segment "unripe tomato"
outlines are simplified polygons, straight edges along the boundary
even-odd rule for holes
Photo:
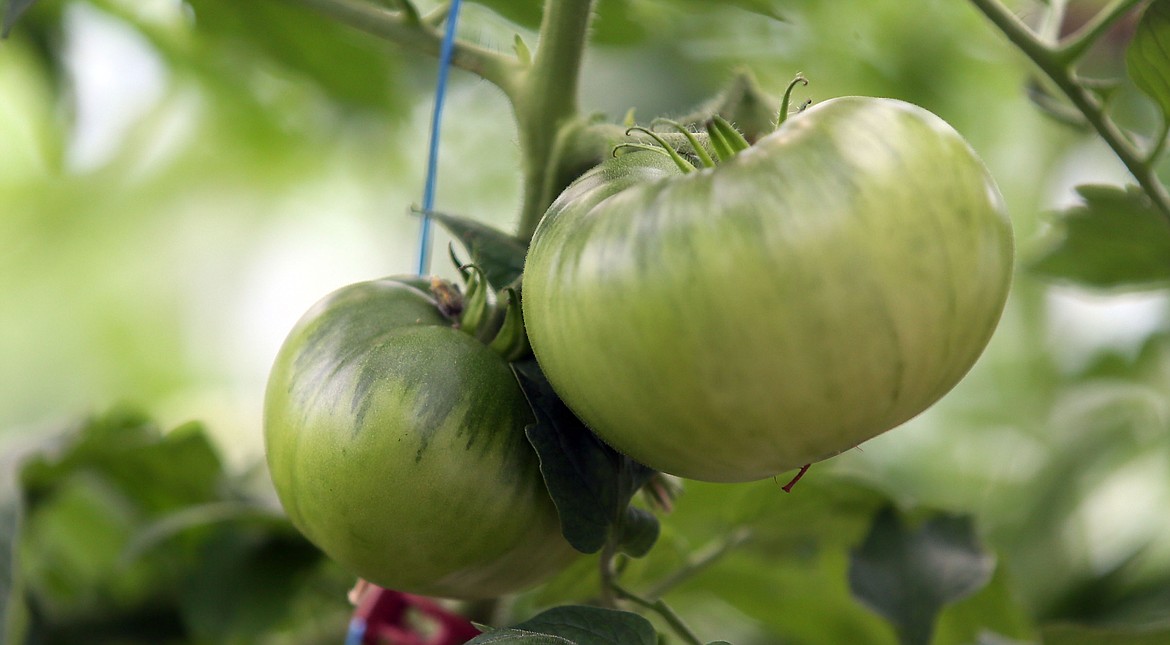
[[[318,302],[296,325],[278,354],[267,388],[264,425],[267,459],[275,489],[293,524],[326,553],[356,575],[384,587],[418,594],[464,598],[492,597],[529,587],[570,562],[574,552],[561,535],[557,513],[542,482],[535,453],[523,434],[533,415],[507,363],[481,342],[455,328],[416,280],[390,278],[346,286]]]
[[[958,133],[927,110],[895,100],[850,97],[827,101],[791,118],[750,148],[713,167],[684,174],[664,156],[639,151],[606,162],[569,187],[551,207],[534,236],[526,262],[523,307],[533,351],[556,392],[604,441],[648,466],[683,477],[714,481],[743,481],[763,478],[838,454],[917,415],[949,391],[976,361],[994,331],[1008,292],[1013,260],[1012,233],[1000,194],[985,167]]]

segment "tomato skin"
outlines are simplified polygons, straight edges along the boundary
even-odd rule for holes
[[[684,174],[659,155],[637,152],[604,164],[567,189],[554,203],[535,233],[526,262],[523,307],[531,345],[554,390],[603,440],[645,465],[686,478],[724,482],[756,480],[833,456],[916,416],[950,390],[972,366],[993,333],[1008,294],[1013,258],[1012,231],[1000,195],[985,167],[959,134],[934,114],[895,100],[849,97],[826,101],[794,117],[746,151],[712,168]]]
[[[384,587],[418,594],[462,598],[492,597],[529,587],[571,562],[574,553],[562,537],[557,513],[541,480],[536,456],[523,431],[533,415],[507,363],[476,339],[456,329],[440,314],[432,297],[404,279],[390,278],[346,286],[323,299],[298,322],[278,354],[267,388],[264,425],[267,460],[276,491],[293,524],[326,553],[356,575]]]

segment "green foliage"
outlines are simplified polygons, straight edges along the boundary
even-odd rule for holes
[[[984,551],[976,538],[971,518],[942,515],[928,518],[913,530],[907,527],[894,508],[887,508],[879,512],[866,539],[852,554],[849,576],[851,589],[860,600],[895,624],[903,643],[929,645],[937,615],[944,606],[972,595],[988,582],[995,568],[994,557]]]
[[[226,56],[253,63],[262,62],[278,73],[292,75],[296,81],[313,85],[342,105],[371,110],[384,111],[401,99],[394,90],[393,77],[398,66],[394,57],[388,56],[379,42],[339,24],[322,20],[318,13],[293,3],[274,0],[258,0],[242,4],[226,0],[190,0],[197,31],[204,40],[202,47],[216,57]]]
[[[0,2],[0,27],[11,35],[0,47],[0,240],[0,355],[0,598],[1,642],[17,644],[28,634],[46,643],[337,643],[345,630],[348,576],[328,566],[288,525],[267,497],[239,478],[240,465],[256,462],[256,378],[246,356],[261,355],[298,312],[280,302],[308,302],[339,280],[397,272],[409,266],[415,219],[399,215],[417,192],[425,117],[434,62],[340,25],[289,0],[158,2]],[[933,645],[1160,643],[1170,640],[1165,624],[1170,571],[1165,505],[1170,346],[1164,311],[1119,342],[1101,322],[1091,340],[1073,343],[1059,333],[1074,321],[1052,301],[1098,290],[1093,306],[1106,311],[1127,290],[1165,299],[1170,252],[1164,215],[1135,188],[1082,186],[1083,203],[1057,215],[1052,238],[1038,235],[1053,190],[1063,189],[1066,168],[1105,178],[1113,168],[1084,152],[1087,135],[1039,119],[1020,82],[1035,71],[965,3],[846,0],[828,3],[757,0],[598,0],[581,102],[589,110],[652,116],[708,113],[731,68],[747,67],[768,91],[752,98],[751,121],[765,125],[776,115],[773,96],[800,70],[813,81],[794,101],[850,94],[893,96],[923,105],[952,122],[981,154],[1003,188],[1031,271],[1017,275],[1008,315],[988,354],[950,398],[890,437],[815,468],[786,496],[775,481],[733,487],[690,483],[662,524],[618,494],[584,535],[596,545],[613,531],[636,558],[616,556],[619,583],[646,598],[667,600],[701,635],[739,645],[897,643],[897,629],[856,599],[848,583],[852,554],[870,553],[871,566],[901,562],[890,579],[911,589],[947,589],[915,563],[940,534],[919,521],[894,527],[882,510],[892,505],[919,519],[973,513],[984,554],[998,562],[986,586],[934,614]],[[458,164],[443,170],[448,212],[474,213],[452,230],[497,288],[515,281],[523,245],[500,231],[515,214],[514,132],[496,89],[455,77],[459,128],[444,144]],[[96,72],[69,55],[89,14],[99,14],[139,39],[165,70],[159,97],[140,111],[102,164],[70,166],[91,81]],[[1077,26],[1094,6],[1121,7],[1111,25],[1143,14],[1127,56],[1132,80],[1166,116],[1166,1],[1151,2],[1016,2],[1011,13],[1032,16],[1069,5],[1065,26]],[[597,560],[584,558],[551,583],[507,602],[499,624],[517,624],[551,606],[599,599]],[[460,31],[475,45],[506,51],[517,27],[539,56],[540,1],[481,0],[503,25],[464,23]],[[216,442],[195,425],[164,432],[138,414],[108,414],[41,442],[35,424],[128,396],[169,418],[214,418]],[[1116,29],[1086,53],[1084,79],[1093,76],[1126,47],[1126,29]],[[1116,116],[1132,109],[1119,76],[1089,89]],[[478,642],[564,643],[547,624],[524,634],[499,629]],[[1143,111],[1125,136],[1158,149]],[[1085,118],[1054,86],[1044,86],[1063,113]],[[884,525],[889,549],[873,557],[871,534]],[[660,616],[645,612],[653,631],[670,630]],[[361,259],[330,273],[338,257]],[[960,548],[967,564],[987,562]],[[592,612],[564,621],[601,620]],[[625,612],[616,621],[643,624]]]
[[[1077,189],[1084,203],[1060,214],[1058,221],[1063,236],[1032,264],[1032,270],[1046,277],[1106,289],[1126,289],[1160,287],[1170,281],[1170,228],[1154,209],[1145,195],[1134,187],[1124,189],[1108,186],[1081,186]]]
[[[189,642],[250,643],[294,622],[293,609],[309,585],[323,585],[321,554],[268,505],[252,498],[226,472],[202,428],[192,423],[165,433],[139,413],[122,409],[88,420],[54,437],[44,448],[27,454],[7,475],[19,474],[21,486],[17,501],[6,496],[5,511],[23,513],[26,519],[19,528],[19,562],[0,571],[4,605],[11,608],[26,603],[31,610],[28,629],[38,643]],[[337,600],[316,604],[313,611],[327,611],[345,605]],[[6,623],[14,643],[23,642],[10,615]]]
[[[1155,101],[1161,111],[1163,120],[1170,123],[1170,3],[1166,0],[1155,0],[1145,9],[1127,53],[1128,72],[1138,87]]]

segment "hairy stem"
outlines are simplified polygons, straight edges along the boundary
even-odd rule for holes
[[[669,606],[666,602],[660,599],[651,601],[632,593],[613,583],[613,589],[619,597],[634,603],[659,615],[683,641],[689,645],[703,645],[703,642]]]
[[[549,198],[545,183],[549,168],[556,163],[555,154],[558,131],[578,115],[578,81],[594,0],[546,0],[538,45],[518,96],[513,101],[517,117],[524,175],[523,200],[517,234],[521,240],[529,240],[548,205]]]
[[[724,538],[705,548],[695,552],[689,557],[684,565],[650,589],[648,593],[649,597],[660,597],[664,595],[670,590],[706,569],[723,557],[749,540],[752,532],[744,526],[727,534]]]
[[[442,36],[431,16],[419,23],[412,23],[403,13],[361,0],[291,0],[320,12],[341,23],[427,55],[438,57]],[[454,46],[451,63],[456,67],[472,72],[497,86],[514,101],[518,90],[517,82],[521,67],[514,58],[464,42],[457,41]]]
[[[1151,164],[1147,164],[1143,155],[1108,116],[1101,102],[1083,85],[1078,81],[1068,59],[1058,54],[1057,50],[1046,45],[1015,15],[997,0],[970,0],[1000,31],[1044,73],[1084,116],[1088,122],[1120,159],[1161,214],[1170,224],[1170,194],[1157,177]],[[1113,5],[1113,11],[1120,11],[1122,6],[1136,4],[1131,0],[1124,0]]]

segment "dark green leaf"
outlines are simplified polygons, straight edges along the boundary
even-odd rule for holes
[[[514,283],[522,274],[527,248],[525,244],[515,237],[476,221],[463,217],[431,211],[430,216],[450,232],[467,250],[473,263],[481,269],[494,289],[498,291]]]
[[[465,645],[577,645],[572,641],[561,637],[543,634],[539,634],[517,629],[508,628],[495,630],[482,634]]]
[[[657,540],[660,532],[660,526],[656,517],[644,509],[633,507],[628,507],[618,527],[619,532],[618,543],[621,547],[623,552],[633,557],[643,557],[649,552]]]
[[[0,37],[7,37],[12,29],[25,11],[34,4],[37,0],[7,0],[3,4],[3,15],[0,19]]]
[[[395,57],[388,55],[383,43],[294,3],[271,0],[254,0],[250,2],[236,2],[232,0],[187,0],[195,15],[195,24],[199,34],[208,40],[209,54],[237,61],[236,68],[246,72],[256,72],[238,61],[258,58],[266,63],[267,71],[286,74],[311,83],[344,106],[381,110],[394,103],[395,95],[392,79]]]
[[[631,497],[654,472],[619,454],[598,439],[568,408],[557,396],[533,359],[511,364],[538,422],[526,428],[527,437],[539,456],[541,472],[559,514],[564,536],[574,548],[584,553],[594,553],[607,543],[613,528],[623,520]],[[635,518],[628,534],[619,533],[619,541],[627,537],[631,540],[627,548],[644,553],[649,547],[649,522],[658,523],[651,514]]]
[[[1083,185],[1076,189],[1085,202],[1058,215],[1058,225],[1064,235],[1031,266],[1032,271],[1052,279],[1098,288],[1137,289],[1164,286],[1170,279],[1170,225],[1154,208],[1142,192],[1134,186],[1126,189],[1109,186]]]
[[[657,645],[657,635],[651,624],[644,618],[633,613],[588,606],[563,606],[548,610],[507,630],[498,630],[484,634],[470,641],[467,645],[476,645],[514,643],[518,645],[557,645],[568,643],[576,645]]]
[[[195,642],[214,643],[255,643],[287,615],[289,606],[306,578],[322,560],[322,555],[310,544],[290,529],[284,536],[263,531],[224,531],[206,543],[202,550],[198,565],[184,585],[180,601],[185,623],[190,626]]]
[[[930,642],[937,616],[944,606],[971,595],[988,583],[995,568],[994,558],[980,547],[970,517],[939,514],[929,518],[916,528],[907,527],[895,508],[888,507],[877,514],[869,534],[861,546],[852,553],[849,571],[850,588],[857,599],[892,622],[902,636],[902,642],[911,645],[926,645]]]
[[[1170,120],[1170,0],[1155,0],[1145,10],[1127,52],[1127,66],[1129,75],[1140,89],[1156,101],[1165,120]]]

